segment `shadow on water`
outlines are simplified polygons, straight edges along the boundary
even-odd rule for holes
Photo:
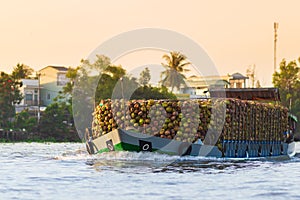
[[[151,153],[116,152],[111,153],[107,153],[94,156],[86,161],[86,164],[91,166],[97,171],[113,171],[121,173],[191,173],[202,173],[206,174],[225,173],[234,173],[238,170],[250,169],[264,166],[267,167],[270,165],[279,164],[292,161],[288,158],[282,159],[268,159],[264,158],[260,159],[232,159],[218,158],[196,157],[185,157],[173,156]]]
[[[225,172],[230,173],[234,170],[248,167],[248,168],[252,167],[256,167],[260,165],[258,164],[253,162],[241,161],[242,160],[237,161],[219,160],[201,160],[201,158],[198,159],[200,160],[189,160],[181,161],[183,160],[176,161],[164,167],[156,169],[152,172],[160,173],[165,172],[170,172],[187,173],[194,172],[209,173],[207,174],[214,173],[223,173]]]

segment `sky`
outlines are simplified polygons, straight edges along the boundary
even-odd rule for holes
[[[203,48],[213,61],[221,75],[231,74],[237,72],[245,74],[247,67],[256,65],[257,77],[263,86],[272,86],[271,81],[274,65],[273,58],[274,22],[279,22],[277,49],[277,64],[284,58],[289,61],[297,59],[300,55],[300,28],[299,24],[300,16],[300,1],[296,0],[279,1],[271,0],[253,0],[249,1],[231,0],[210,0],[189,0],[185,1],[169,0],[153,0],[149,1],[133,0],[84,0],[28,0],[24,1],[10,0],[0,0],[0,70],[9,73],[17,63],[23,63],[37,70],[50,65],[73,67],[80,65],[80,60],[88,57],[92,51],[101,44],[114,36],[124,32],[142,28],[158,28],[172,30],[189,37]],[[160,55],[150,57],[142,54],[117,61],[118,64],[140,66],[150,63],[158,63],[163,61]]]

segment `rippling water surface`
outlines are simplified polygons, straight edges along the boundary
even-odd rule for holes
[[[83,144],[62,143],[62,144],[19,143],[15,144],[0,144],[0,199],[101,199],[160,199],[164,200],[171,199],[255,199],[300,199],[300,160],[297,156],[291,159],[279,160],[254,160],[202,158],[186,157],[182,158],[151,153],[130,153],[126,152],[108,153],[92,156],[85,152]]]

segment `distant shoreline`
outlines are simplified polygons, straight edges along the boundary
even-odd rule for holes
[[[67,140],[56,138],[44,136],[37,132],[16,131],[14,130],[0,130],[0,143],[8,143],[25,142],[29,142],[27,143],[34,142],[42,143],[47,142],[59,143],[66,142],[71,142],[78,143],[82,142],[79,137],[73,137],[75,138],[71,140]]]

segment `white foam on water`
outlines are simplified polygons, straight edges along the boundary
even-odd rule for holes
[[[71,160],[84,160],[93,158],[93,156],[88,154],[88,152],[83,148],[78,148],[80,149],[68,150],[57,156],[52,157],[56,160],[66,160],[64,161]]]
[[[167,162],[174,162],[174,161],[178,162],[195,161],[195,162],[200,161],[216,161],[220,162],[225,161],[242,161],[253,160],[257,160],[260,158],[219,158],[213,157],[191,156],[178,156],[174,155],[162,154],[154,152],[132,152],[124,151],[106,152],[99,154],[91,155],[84,149],[76,149],[78,150],[67,151],[58,156],[55,156],[54,159],[61,160],[86,160],[103,161],[107,160],[108,161],[138,161]],[[264,157],[260,159],[265,159]]]
[[[53,159],[66,161],[73,160],[92,161],[93,163],[100,162],[110,161],[131,162],[147,162],[156,163],[154,162],[161,163],[171,163],[181,158],[178,156],[173,156],[165,154],[154,153],[150,152],[132,152],[122,151],[110,152],[106,152],[99,154],[91,155],[84,149],[78,149],[76,150],[70,150],[65,152],[60,155],[52,157]]]
[[[57,156],[51,157],[57,160],[66,160],[64,161],[73,160],[92,161],[93,163],[98,162],[112,161],[129,162],[135,162],[135,163],[139,162],[162,163],[169,164],[175,162],[206,162],[236,162],[255,161],[259,161],[270,160],[267,158],[221,158],[211,157],[189,156],[180,156],[164,154],[153,152],[130,152],[124,151],[106,152],[99,154],[91,155],[87,152],[85,148],[81,146],[77,146],[74,150],[70,149],[67,150],[61,154]],[[274,158],[269,158],[272,160],[276,160],[275,156]],[[300,143],[297,147],[300,149]]]
[[[180,158],[179,156],[173,156],[165,154],[162,154],[150,152],[133,152],[121,151],[119,152],[109,152],[96,155],[95,154],[95,159],[100,160],[107,160],[134,161],[153,161],[164,162],[171,161],[171,162]]]

